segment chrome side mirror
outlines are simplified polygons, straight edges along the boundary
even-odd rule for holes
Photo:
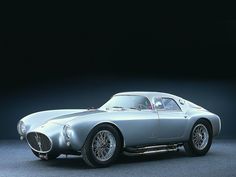
[[[161,101],[157,101],[155,104],[155,108],[158,109],[163,109],[164,108],[162,102]]]

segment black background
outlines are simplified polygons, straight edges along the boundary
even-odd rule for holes
[[[219,115],[222,120],[222,131],[220,138],[236,138],[235,102],[236,98],[236,71],[234,62],[235,58],[236,36],[236,20],[231,16],[194,16],[186,15],[182,16],[170,15],[143,16],[140,11],[139,15],[124,16],[109,19],[105,22],[100,20],[95,14],[92,22],[88,17],[68,18],[63,20],[62,15],[55,19],[46,17],[40,23],[26,14],[30,23],[24,22],[16,15],[12,18],[6,18],[6,31],[0,33],[1,49],[0,55],[1,63],[0,76],[1,80],[0,105],[0,139],[17,138],[16,125],[20,118],[34,112],[50,109],[99,107],[116,92],[129,91],[159,91],[172,93],[190,100]],[[81,25],[81,19],[86,22]],[[75,32],[62,32],[64,31],[77,31]]]

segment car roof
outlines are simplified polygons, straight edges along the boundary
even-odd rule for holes
[[[132,91],[130,92],[121,92],[114,95],[114,96],[127,95],[137,95],[144,96],[150,99],[150,100],[154,97],[168,97],[173,98],[177,99],[175,98],[180,98],[180,97],[167,93],[161,92],[145,91]]]

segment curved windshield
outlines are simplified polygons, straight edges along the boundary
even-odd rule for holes
[[[108,110],[113,108],[130,109],[136,109],[140,110],[145,109],[152,109],[151,103],[150,102],[147,98],[143,96],[129,95],[116,95],[118,96],[113,96],[109,101],[104,104],[101,108],[102,109]]]

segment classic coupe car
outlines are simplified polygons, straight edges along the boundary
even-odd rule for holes
[[[26,139],[28,144],[35,156],[41,159],[46,160],[54,159],[63,154],[80,155],[89,166],[96,167],[104,167],[110,165],[118,157],[121,152],[127,155],[147,154],[161,152],[177,151],[179,146],[183,146],[188,153],[195,156],[205,155],[210,148],[214,136],[218,135],[221,129],[221,120],[217,115],[195,104],[180,97],[170,94],[158,92],[124,92],[115,94],[111,99],[98,109],[73,109],[51,110],[33,113],[21,119],[17,125],[17,129],[21,139]]]

